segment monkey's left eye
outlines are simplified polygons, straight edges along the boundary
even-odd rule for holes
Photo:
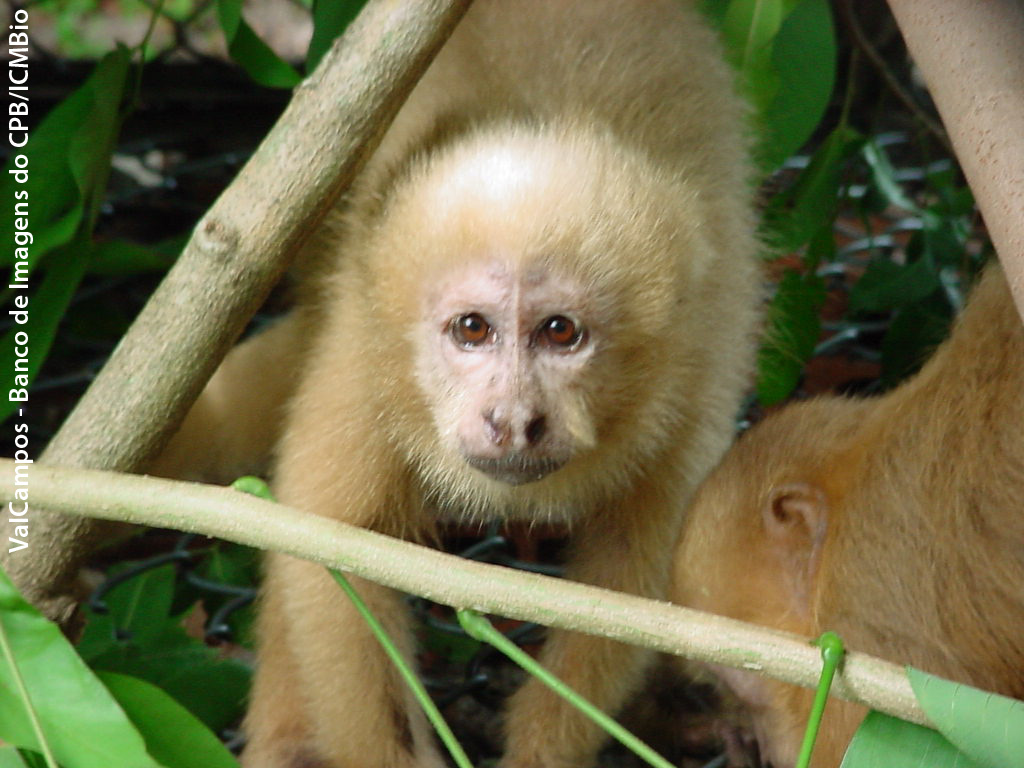
[[[574,321],[564,316],[558,315],[546,319],[540,325],[537,337],[539,342],[548,346],[564,349],[570,349],[579,344],[583,336],[583,331]]]
[[[453,318],[451,325],[451,333],[456,342],[464,346],[479,346],[488,340],[492,334],[491,327],[485,318],[477,313],[471,313]]]

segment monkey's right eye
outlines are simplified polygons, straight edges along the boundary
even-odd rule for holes
[[[464,346],[478,346],[488,341],[492,334],[492,329],[488,322],[478,313],[471,313],[454,318],[451,325],[451,334],[457,343]]]

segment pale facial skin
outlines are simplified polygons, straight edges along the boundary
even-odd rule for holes
[[[542,266],[522,268],[495,260],[479,263],[446,279],[428,301],[417,370],[428,391],[435,393],[435,415],[442,438],[474,468],[496,480],[515,485],[537,481],[566,464],[576,451],[592,442],[591,430],[574,426],[586,422],[574,397],[568,397],[582,380],[599,341],[589,321],[586,304],[576,286]]]

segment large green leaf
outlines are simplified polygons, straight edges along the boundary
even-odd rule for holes
[[[927,715],[947,739],[984,768],[1021,768],[1024,764],[1024,702],[1001,696],[930,675],[908,667],[908,676],[919,702]]]
[[[26,324],[13,327],[0,342],[0,363],[5,371],[15,370],[15,335],[22,330],[28,332],[28,378],[33,381],[49,351],[58,325],[92,257],[91,235],[104,195],[109,174],[110,160],[123,119],[122,104],[128,82],[130,51],[122,46],[102,59],[86,83],[52,110],[32,135],[24,152],[31,159],[24,184],[16,174],[5,174],[0,183],[0,194],[12,199],[17,195],[26,195],[33,240],[26,259],[17,259],[17,264],[27,269],[15,271],[18,277],[26,276],[45,258],[47,275],[29,298]],[[20,229],[11,206],[0,215],[0,237],[13,241]],[[8,397],[0,408],[0,420],[7,418],[19,405]],[[8,165],[15,163],[13,154]]]
[[[307,50],[306,71],[311,73],[337,37],[343,32],[364,6],[366,0],[313,0],[313,16],[314,30]]]
[[[29,264],[34,267],[41,257],[51,250],[70,241],[88,213],[98,210],[94,187],[104,188],[110,165],[110,151],[121,125],[121,104],[124,94],[131,54],[127,48],[121,47],[102,58],[89,78],[79,89],[55,106],[32,133],[26,147],[14,150],[8,158],[0,184],[0,195],[5,200],[24,200],[28,205],[33,242],[29,251]],[[14,241],[15,206],[6,206],[0,216],[0,236],[6,244]],[[26,179],[8,171],[16,170],[15,158],[21,155],[30,158]],[[12,252],[6,250],[0,259],[10,265]]]
[[[217,0],[218,17],[232,58],[245,69],[255,82],[268,87],[277,88],[292,88],[302,80],[299,73],[282,59],[260,39],[242,17],[242,0]]]
[[[237,761],[208,729],[172,698],[152,684],[129,676],[105,672],[98,675],[142,734],[149,752],[167,768],[238,768]]]
[[[108,594],[106,599],[110,614],[119,634],[128,634],[136,643],[143,644],[160,636],[169,621],[175,583],[176,570],[174,564],[166,564],[136,575],[119,585]]]
[[[0,659],[0,739],[9,744],[39,751],[40,746],[16,687],[13,672],[14,664],[23,679],[47,740],[56,758],[64,768],[161,768],[147,753],[143,740],[106,688],[85,665],[56,625],[48,621],[19,595],[7,576],[0,570],[0,628],[14,657]]]
[[[757,151],[759,161],[766,170],[774,169],[803,145],[819,122],[828,103],[834,83],[836,63],[836,46],[830,8],[826,0],[704,0],[704,10],[720,28],[729,60],[737,71],[741,91],[755,108],[760,142]]]
[[[906,265],[895,263],[886,258],[879,258],[873,260],[850,292],[850,312],[879,312],[886,311],[922,300],[932,294],[940,285],[939,275],[930,259],[922,259]]]
[[[51,110],[31,135],[26,148],[11,152],[0,186],[0,198],[15,201],[16,193],[27,194],[30,230],[33,236],[28,261],[33,268],[45,254],[69,241],[86,224],[90,229],[101,202],[109,171],[110,156],[120,128],[122,117],[121,107],[128,79],[130,51],[122,46],[101,59],[88,81]],[[5,242],[14,242],[15,208],[6,205],[0,215],[0,237]],[[23,154],[29,158],[27,178],[23,184],[16,174],[6,172],[16,168],[15,157]],[[12,250],[7,250],[0,258],[6,264],[11,264]]]
[[[758,159],[762,168],[769,170],[776,168],[803,146],[819,123],[829,102],[834,84],[836,67],[836,45],[831,13],[827,0],[805,0],[796,5],[781,24],[774,43],[770,65],[777,81],[774,97],[759,110],[761,137],[757,151]]]
[[[867,716],[855,734],[841,764],[841,768],[986,768],[976,764],[962,754],[938,732],[872,710]],[[1020,765],[1019,759],[1016,763],[1008,763],[1001,768]]]
[[[123,640],[109,641],[101,648],[92,643],[82,650],[91,654],[86,658],[93,669],[128,674],[154,684],[171,696],[211,729],[218,731],[228,726],[242,715],[251,677],[250,669],[237,660],[221,658],[217,650],[188,635],[176,622],[168,622],[162,634],[142,645]],[[109,617],[91,617],[87,632],[92,638],[98,633],[109,638],[111,633]]]

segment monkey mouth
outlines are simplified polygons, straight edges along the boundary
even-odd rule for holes
[[[466,460],[469,465],[493,479],[511,485],[520,485],[538,481],[563,466],[564,461],[551,458],[536,458],[515,454],[511,454],[501,458],[490,458],[467,456]]]

